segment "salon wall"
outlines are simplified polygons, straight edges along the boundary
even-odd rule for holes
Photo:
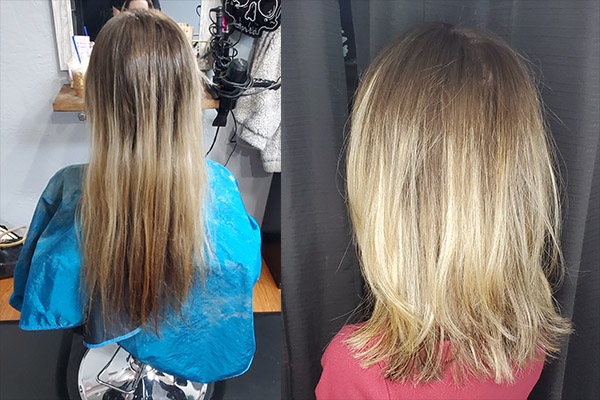
[[[186,23],[194,28],[194,33],[197,34],[198,28],[199,18],[196,12],[196,7],[201,4],[201,0],[160,0],[161,11],[165,13],[178,23]]]
[[[0,5],[0,163],[0,222],[13,226],[29,224],[32,215],[39,196],[50,178],[57,170],[67,165],[87,162],[89,154],[89,132],[84,122],[78,121],[76,113],[53,113],[52,102],[62,84],[67,82],[66,72],[59,70],[51,2],[47,0],[1,0]],[[262,168],[258,151],[239,146],[226,167],[237,177],[247,210],[260,224],[263,216],[271,178]],[[221,130],[215,146],[209,157],[221,163],[225,162],[232,148],[228,143],[230,127]],[[205,148],[212,142],[215,130],[210,126],[215,110],[206,110],[205,115]],[[167,15],[174,4],[189,7],[194,16],[196,3],[192,1],[172,1],[164,0],[160,2]],[[186,13],[186,9],[179,9],[179,13]]]

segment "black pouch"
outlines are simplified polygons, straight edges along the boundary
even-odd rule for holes
[[[4,225],[0,225],[0,237],[9,237],[9,240],[7,240],[0,242],[0,279],[3,279],[13,277],[14,273],[14,269],[23,245],[23,238],[15,233],[14,230],[22,229],[23,227],[8,230]]]
[[[14,269],[20,253],[22,246],[22,244],[19,245],[5,248],[0,248],[0,279],[8,278],[13,277]]]

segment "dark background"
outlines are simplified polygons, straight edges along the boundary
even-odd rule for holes
[[[0,353],[6,362],[0,363],[0,399],[7,400],[40,400],[69,399],[67,384],[70,378],[72,382],[76,382],[76,375],[79,364],[72,361],[78,357],[69,357],[74,353],[85,351],[80,337],[70,329],[43,331],[26,331],[20,330],[16,321],[0,322]],[[280,329],[281,325],[280,313],[255,313],[256,352],[250,369],[241,376],[222,381],[216,382],[211,400],[263,400],[278,399],[280,395],[281,347]]]
[[[493,31],[531,61],[547,111],[546,117],[560,153],[562,174],[565,182],[564,225],[562,240],[567,272],[562,288],[556,295],[562,313],[573,320],[575,332],[565,343],[559,359],[546,366],[530,399],[600,399],[600,325],[600,149],[600,2],[593,0],[400,0],[393,1],[323,0],[319,1],[286,1],[282,3],[283,134],[282,227],[284,351],[283,394],[284,399],[312,399],[320,374],[320,358],[325,347],[342,325],[361,318],[360,311],[349,318],[361,300],[363,285],[355,255],[343,197],[344,192],[343,147],[349,104],[358,78],[381,48],[397,35],[420,23],[436,21],[480,27]],[[342,27],[348,52],[345,60],[342,51]]]

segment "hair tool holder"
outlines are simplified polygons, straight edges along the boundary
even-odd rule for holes
[[[232,29],[235,25],[227,22],[223,6],[210,9],[211,24],[209,28],[212,37],[207,55],[212,57],[213,81],[208,90],[219,103],[218,114],[211,125],[218,127],[226,126],[229,112],[235,108],[237,101],[240,97],[254,95],[267,90],[275,90],[281,87],[280,80],[272,81],[252,77],[249,71],[248,61],[236,57],[238,52],[235,47],[237,43],[229,40]]]

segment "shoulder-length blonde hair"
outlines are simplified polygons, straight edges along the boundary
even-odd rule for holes
[[[199,73],[191,48],[179,26],[164,14],[156,11],[137,10],[122,13],[107,22],[97,37],[87,72],[85,92],[85,107],[92,131],[91,159],[85,174],[80,212],[86,288],[90,297],[100,295],[105,316],[124,314],[129,316],[131,325],[145,325],[151,318],[157,328],[160,315],[168,305],[180,310],[203,257],[204,228],[202,213],[206,181],[206,166],[202,151],[201,90]]]
[[[524,60],[500,39],[480,31],[438,23],[420,27],[397,39],[379,54],[362,80],[354,104],[347,160],[348,203],[363,273],[375,303],[371,318],[346,341],[366,367],[384,361],[386,379],[422,382],[440,379],[449,367],[458,383],[469,373],[479,378],[511,382],[521,368],[559,350],[560,339],[570,332],[570,324],[556,312],[548,276],[561,270],[559,236],[561,218],[553,147],[545,128],[536,87]],[[450,353],[444,352],[444,344],[449,344]]]

